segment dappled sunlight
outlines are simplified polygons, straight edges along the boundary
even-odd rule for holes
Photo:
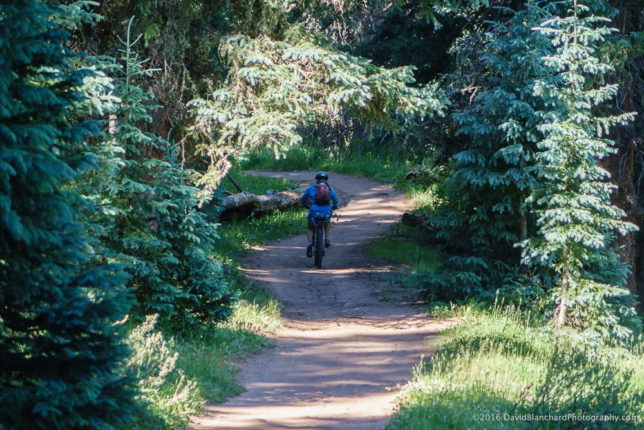
[[[199,419],[193,428],[198,429],[219,428],[240,429],[341,429],[362,430],[378,424],[387,418],[391,412],[390,401],[393,393],[375,393],[367,396],[361,395],[325,398],[316,404],[305,401],[295,400],[288,405],[230,407],[220,411],[215,407],[209,407],[207,412],[216,416]],[[219,426],[225,422],[225,427]]]
[[[428,320],[421,310],[415,310],[406,303],[378,301],[378,293],[384,288],[380,279],[383,273],[391,272],[391,266],[378,265],[363,253],[364,244],[385,232],[389,225],[396,222],[409,202],[390,187],[364,179],[333,174],[334,182],[344,204],[339,211],[339,220],[334,220],[330,237],[333,246],[326,249],[322,269],[313,268],[313,259],[305,257],[307,241],[303,224],[302,234],[263,246],[243,261],[245,275],[267,287],[280,300],[284,320],[282,328],[270,337],[276,348],[247,361],[240,375],[241,382],[248,392],[221,405],[207,406],[207,416],[196,419],[193,429],[382,429],[392,411],[394,398],[400,384],[405,382],[421,356],[430,352],[433,347],[424,342],[449,326],[451,322]],[[312,172],[298,172],[293,174],[271,173],[273,177],[312,178]]]

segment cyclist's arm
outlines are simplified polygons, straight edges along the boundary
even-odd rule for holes
[[[330,196],[332,200],[332,207],[333,209],[337,209],[339,205],[339,200],[333,188],[330,188]]]
[[[312,196],[310,194],[310,188],[308,188],[304,193],[301,198],[300,201],[300,206],[303,207],[309,207],[308,202],[311,197],[312,199]]]

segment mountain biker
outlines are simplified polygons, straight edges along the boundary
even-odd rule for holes
[[[312,240],[315,228],[315,218],[321,216],[326,219],[324,226],[325,236],[325,247],[330,247],[331,245],[329,238],[330,228],[330,222],[332,214],[332,210],[338,208],[338,198],[335,192],[328,184],[329,175],[325,172],[321,171],[315,175],[316,184],[310,186],[304,193],[301,198],[301,206],[305,207],[309,207],[307,236],[308,244],[306,253],[307,257],[312,257],[313,244]]]

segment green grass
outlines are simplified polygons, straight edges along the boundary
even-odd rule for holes
[[[422,231],[416,228],[408,227],[401,224],[395,224],[387,233],[366,245],[364,249],[368,254],[400,264],[399,271],[410,273],[425,273],[434,271],[442,261],[442,255],[435,249],[423,242],[426,237]]]
[[[143,384],[145,407],[141,409],[140,414],[132,430],[166,430],[184,428],[188,415],[198,413],[204,403],[217,403],[243,392],[243,387],[239,385],[236,379],[237,370],[236,361],[251,354],[259,352],[270,344],[264,334],[272,333],[281,326],[280,311],[277,301],[264,290],[246,279],[236,270],[232,270],[227,279],[239,293],[239,300],[235,303],[231,317],[222,323],[192,327],[172,333],[164,333],[160,340],[156,329],[144,338],[139,337],[133,348],[141,358],[133,369],[136,373],[143,371],[150,376]]]
[[[333,150],[326,150],[320,146],[302,145],[291,149],[281,159],[276,159],[271,151],[256,152],[250,155],[242,164],[243,169],[265,169],[279,171],[308,170],[323,170],[370,178],[386,183],[393,184],[395,188],[408,194],[417,208],[431,208],[440,203],[437,194],[437,184],[422,184],[406,179],[407,172],[412,168],[412,164],[403,157],[387,157],[375,152],[361,153]]]
[[[204,402],[220,402],[229,397],[240,394],[244,390],[236,381],[237,368],[234,363],[239,359],[260,351],[269,344],[264,334],[271,333],[278,329],[281,325],[279,306],[274,298],[270,296],[262,289],[250,283],[238,273],[237,278],[237,287],[240,291],[240,300],[235,304],[232,315],[226,322],[181,334],[176,337],[176,351],[180,353],[177,365],[187,377],[197,382],[199,393]]]
[[[153,359],[159,362],[159,369],[172,367],[163,384],[147,396],[153,416],[145,418],[137,430],[179,429],[186,423],[188,414],[198,412],[199,406],[209,402],[220,402],[244,391],[236,379],[236,361],[251,354],[257,353],[270,345],[265,335],[274,332],[281,326],[280,309],[276,300],[263,289],[245,278],[237,268],[239,259],[248,253],[253,247],[294,234],[304,233],[306,210],[294,209],[257,218],[222,223],[218,229],[219,239],[213,257],[225,264],[226,280],[239,295],[239,299],[234,305],[232,314],[226,322],[182,330],[164,335],[171,351],[178,354],[175,363],[166,355],[153,354]],[[230,174],[246,192],[263,193],[270,189],[278,191],[296,186],[292,181],[244,174],[236,169]],[[226,179],[222,186],[232,192],[237,192]],[[140,348],[146,348],[143,342]]]
[[[299,185],[285,178],[275,178],[246,174],[237,168],[233,168],[228,174],[243,191],[255,194],[263,194],[270,190],[277,191],[282,191],[286,189],[292,189],[297,187]],[[236,193],[240,191],[236,188],[229,178],[224,178],[221,185],[222,189],[232,193]]]
[[[414,241],[402,239],[389,239],[381,238],[365,246],[366,252],[372,255],[399,263],[406,269],[413,273],[423,273],[430,272],[436,269],[440,256],[436,250],[422,245]]]
[[[573,337],[547,329],[546,322],[534,315],[512,309],[477,310],[468,305],[450,313],[461,320],[460,324],[444,334],[446,339],[431,359],[420,364],[415,371],[413,379],[402,391],[398,399],[399,408],[386,429],[495,429],[550,428],[554,429],[575,428],[636,428],[624,422],[598,426],[573,424],[569,421],[549,422],[511,421],[511,417],[528,414],[541,415],[638,415],[644,419],[644,406],[642,398],[644,379],[644,356],[640,353],[612,350],[600,346],[588,347]]]
[[[409,227],[398,223],[382,236],[368,243],[363,249],[367,254],[395,263],[394,270],[390,273],[382,276],[382,280],[389,284],[380,292],[380,300],[389,301],[412,298],[420,292],[419,286],[427,273],[434,272],[443,261],[443,257],[441,253],[430,245],[428,235],[423,231],[414,227]]]
[[[219,246],[216,256],[229,263],[245,255],[255,247],[264,243],[297,234],[304,234],[306,227],[306,209],[293,209],[286,211],[278,212],[259,218],[240,220],[223,223],[219,231],[220,239]]]

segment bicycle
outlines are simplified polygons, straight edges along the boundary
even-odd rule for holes
[[[328,219],[324,216],[315,216],[315,228],[313,236],[313,243],[314,263],[316,268],[320,269],[322,266],[322,260],[325,254],[325,235],[324,226]]]
[[[325,224],[331,222],[331,218],[327,218],[325,215],[319,216],[314,216],[315,224],[315,228],[313,233],[312,242],[313,251],[314,257],[314,263],[317,269],[322,268],[322,260],[325,254],[325,247],[326,249],[325,241],[326,237],[324,228]],[[334,216],[337,222],[340,218],[339,214],[336,213],[331,216]]]

